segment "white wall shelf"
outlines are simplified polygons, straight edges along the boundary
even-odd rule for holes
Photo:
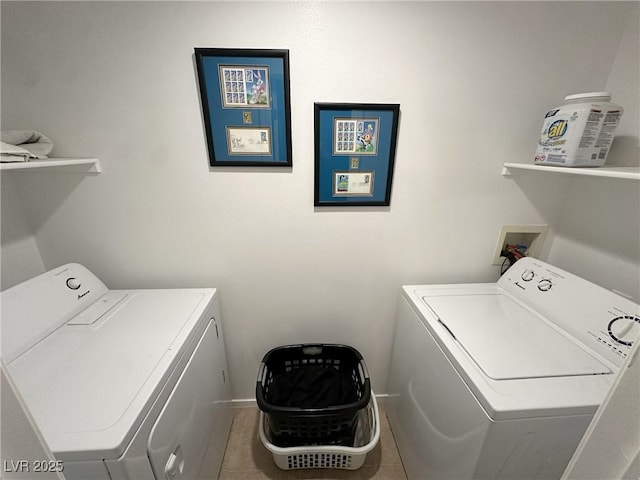
[[[0,170],[5,171],[32,171],[32,169],[46,169],[50,171],[70,173],[101,173],[102,169],[99,160],[95,158],[49,158],[24,162],[0,163]]]
[[[560,167],[530,164],[511,163],[507,162],[503,164],[502,173],[503,176],[512,176],[513,170],[524,171],[532,171],[554,173],[559,173],[572,175],[604,177],[632,180],[640,181],[640,168],[636,167],[586,167],[582,168],[570,167]]]

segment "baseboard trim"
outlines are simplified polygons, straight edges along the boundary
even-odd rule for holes
[[[255,407],[257,407],[257,403],[255,399],[232,399],[231,402],[231,406],[234,408]]]

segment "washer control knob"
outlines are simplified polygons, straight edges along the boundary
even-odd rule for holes
[[[552,284],[551,280],[547,279],[542,279],[538,284],[538,289],[541,291],[548,291],[552,288]]]
[[[524,281],[530,281],[534,278],[535,274],[534,274],[533,270],[526,269],[522,274],[521,277]]]
[[[66,280],[66,284],[69,289],[75,290],[79,289],[81,285],[80,281],[73,277],[71,277]]]
[[[608,328],[608,332],[612,339],[618,343],[623,345],[630,346],[640,337],[640,317],[628,315],[624,315],[615,318],[609,322]]]

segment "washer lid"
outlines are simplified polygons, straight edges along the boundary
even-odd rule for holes
[[[440,321],[486,375],[494,380],[501,380],[601,374],[611,373],[610,369],[553,327],[544,320],[508,296],[501,293],[494,294],[434,295],[426,295],[421,298],[436,315]]]

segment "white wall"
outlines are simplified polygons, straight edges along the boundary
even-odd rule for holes
[[[33,233],[19,199],[18,185],[12,174],[3,172],[0,176],[0,192],[1,196],[0,203],[0,219],[1,223],[0,234],[1,247],[0,252],[0,286],[3,290],[21,281],[37,275],[45,270],[44,264],[39,252]]]
[[[499,271],[489,264],[501,224],[558,222],[563,214],[557,200],[563,184],[556,179],[505,179],[500,174],[502,161],[531,161],[544,114],[568,93],[602,90],[607,84],[632,4],[605,2],[409,2],[301,3],[145,2],[136,3],[4,2],[2,6],[2,128],[35,129],[52,138],[58,156],[97,156],[105,172],[95,177],[38,173],[15,176],[16,191],[5,201],[11,209],[22,204],[46,269],[71,261],[83,262],[112,288],[214,286],[219,287],[235,398],[252,398],[258,362],[271,347],[301,341],[343,342],[357,347],[366,358],[376,391],[384,394],[396,298],[400,284],[496,280]],[[293,169],[209,168],[193,56],[193,47],[284,48],[290,49],[293,158]],[[313,209],[313,103],[318,101],[401,103],[401,116],[393,191],[390,208]],[[10,275],[16,281],[26,278],[18,269]]]
[[[640,56],[639,52],[640,38],[640,5],[634,1],[634,8],[628,12],[626,24],[616,56],[605,89],[613,94],[615,101],[624,106],[625,110],[625,121],[620,124],[606,163],[615,166],[640,166],[640,140],[638,134],[640,130],[640,98],[638,84],[640,80]]]
[[[636,182],[583,178],[573,178],[564,180],[565,195],[560,217],[554,224],[555,238],[548,257],[549,262],[563,267],[576,274],[593,280],[607,288],[614,289],[640,303],[640,190]],[[639,142],[640,122],[639,108],[640,98],[640,3],[633,2],[633,9],[629,12],[620,45],[604,90],[612,92],[615,101],[625,107],[624,120],[620,125],[607,160],[610,166],[640,166],[640,146]]]

